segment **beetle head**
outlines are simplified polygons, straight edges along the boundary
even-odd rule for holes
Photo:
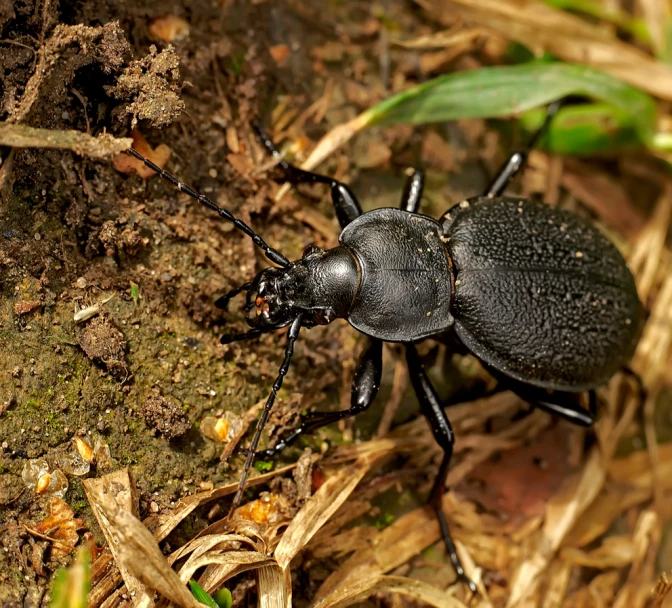
[[[268,330],[283,327],[301,314],[304,326],[323,325],[345,315],[350,304],[356,288],[357,272],[354,260],[347,251],[339,247],[327,251],[311,245],[306,250],[301,259],[292,263],[287,268],[268,268],[259,273],[252,282],[247,294],[248,324],[254,328]]]

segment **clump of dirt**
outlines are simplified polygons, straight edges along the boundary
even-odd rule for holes
[[[123,334],[114,325],[106,313],[93,318],[80,333],[78,339],[79,344],[89,358],[101,365],[114,377],[123,379],[127,378],[129,371],[125,358],[126,341]]]
[[[132,61],[118,79],[115,85],[106,87],[107,93],[119,99],[135,99],[123,108],[119,117],[123,119],[127,116],[132,116],[132,129],[136,126],[138,119],[147,120],[155,127],[167,126],[184,111],[185,104],[179,97],[180,88],[179,77],[179,58],[172,46],[158,52],[153,44],[150,48],[150,54],[141,59]]]
[[[145,402],[141,412],[144,419],[150,428],[154,429],[169,440],[181,437],[189,431],[192,425],[188,417],[179,405],[161,395],[159,391],[155,389]]]
[[[133,228],[120,226],[119,220],[115,221],[109,220],[103,224],[97,236],[104,249],[107,256],[113,256],[123,251],[131,256],[135,256],[142,247],[144,243],[143,238],[139,232]]]
[[[122,67],[130,51],[130,47],[118,22],[110,22],[101,27],[58,25],[51,36],[40,49],[38,64],[23,91],[9,79],[3,88],[3,95],[0,101],[0,116],[5,113],[7,121],[17,123],[24,120],[29,116],[33,118],[31,110],[45,107],[35,102],[43,95],[50,95],[60,97],[73,80],[78,70],[90,64],[98,64],[103,73],[112,74]],[[0,66],[7,74],[6,60],[1,60]],[[41,123],[52,114],[43,112]],[[73,52],[73,48],[78,47],[78,51]],[[12,58],[7,53],[8,61]],[[33,120],[33,126],[37,126]]]

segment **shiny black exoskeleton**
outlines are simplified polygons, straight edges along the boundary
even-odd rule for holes
[[[439,221],[417,213],[423,190],[423,174],[417,170],[409,179],[399,209],[378,209],[364,214],[348,186],[323,175],[303,171],[284,161],[263,129],[256,127],[262,142],[278,160],[279,182],[328,184],[342,230],[338,247],[327,251],[310,246],[299,261],[290,262],[235,217],[134,152],[130,152],[248,235],[280,268],[269,268],[216,302],[223,309],[232,297],[245,290],[250,332],[222,337],[223,343],[250,338],[289,325],[285,356],[254,435],[234,505],[238,504],[264,425],[287,370],[300,328],[327,324],[340,317],[371,339],[354,374],[350,410],[308,413],[300,427],[263,454],[272,456],[304,434],[367,409],[376,397],[382,372],[382,341],[404,343],[412,384],[444,457],[428,501],[438,516],[446,547],[459,576],[475,591],[475,585],[466,577],[440,506],[455,437],[441,402],[420,363],[414,343],[428,337],[439,339],[448,336],[482,361],[506,386],[532,403],[583,427],[595,420],[595,388],[606,381],[630,359],[637,341],[643,313],[632,276],[618,250],[599,230],[572,213],[529,200],[501,196],[506,186],[524,163],[526,152],[513,153],[484,194],[454,205]],[[589,391],[589,409],[579,404],[579,394]],[[546,126],[556,107],[550,109]]]

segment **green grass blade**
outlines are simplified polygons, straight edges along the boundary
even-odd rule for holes
[[[579,156],[584,155],[598,155],[612,153],[625,149],[641,147],[641,143],[636,130],[635,120],[631,114],[604,103],[562,107],[551,123],[547,133],[537,145],[542,149],[558,154]],[[546,114],[545,109],[539,108],[524,113],[520,117],[520,122],[524,129],[530,133],[536,132],[542,124]]]
[[[202,604],[210,608],[219,608],[218,604],[214,600],[193,578],[189,582],[192,594],[197,601]]]
[[[86,608],[88,605],[87,598],[90,588],[90,556],[88,551],[84,546],[78,551],[76,560],[70,567],[59,569],[56,574],[53,585],[50,608]]]
[[[491,67],[442,76],[389,98],[366,111],[362,117],[368,125],[387,125],[403,123],[419,124],[468,118],[487,118],[508,116],[526,111],[569,95],[582,95],[608,104],[632,117],[634,127],[640,141],[649,146],[653,138],[656,116],[656,105],[650,96],[598,70],[574,64],[533,62],[524,65]]]

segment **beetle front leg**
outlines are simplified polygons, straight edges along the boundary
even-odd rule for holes
[[[561,101],[556,101],[548,106],[546,116],[543,124],[532,137],[524,150],[512,153],[510,156],[500,168],[483,195],[491,197],[501,196],[508,185],[524,165],[530,152],[536,145],[542,136],[547,132],[552,120],[557,113],[561,105]]]
[[[285,437],[281,438],[274,447],[257,453],[257,457],[265,459],[275,456],[302,436],[307,435],[322,427],[332,423],[355,415],[369,408],[376,396],[379,388],[382,374],[382,341],[375,339],[371,339],[370,344],[363,354],[356,368],[351,389],[351,407],[346,410],[331,412],[310,412],[303,416],[301,425]]]
[[[446,415],[436,391],[431,383],[418,358],[417,350],[413,344],[406,344],[406,356],[411,382],[417,396],[422,413],[427,419],[435,439],[445,453],[428,499],[428,504],[432,507],[436,514],[446,548],[458,577],[464,581],[474,594],[477,590],[476,586],[468,577],[465,572],[454,543],[451,537],[447,521],[442,508],[442,497],[445,491],[445,484],[453,451],[454,435],[450,422]]]
[[[278,168],[282,175],[275,181],[282,182],[288,182],[293,184],[306,183],[323,183],[330,186],[332,200],[341,228],[345,228],[348,224],[362,214],[361,206],[351,189],[345,184],[327,176],[303,170],[285,161],[270,137],[256,120],[252,125],[260,139],[270,154],[278,160]]]

